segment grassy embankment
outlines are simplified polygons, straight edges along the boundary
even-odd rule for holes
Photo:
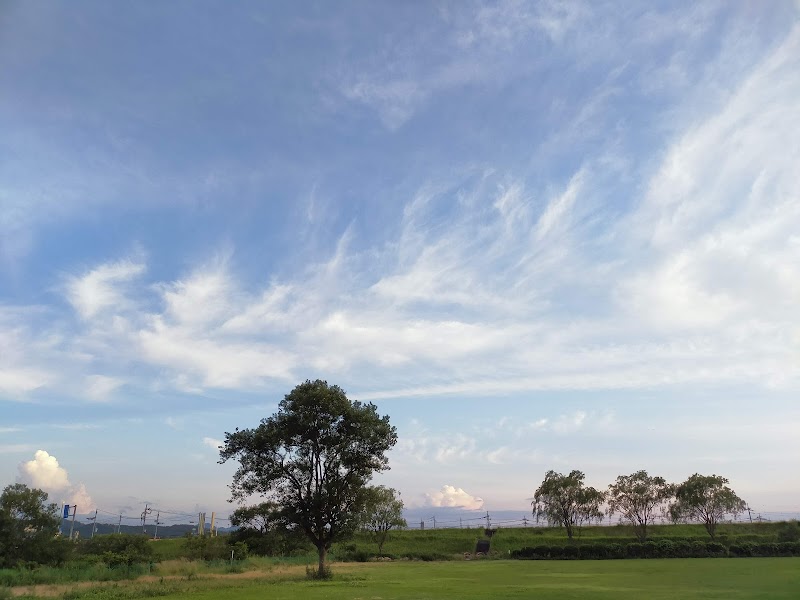
[[[498,529],[491,540],[491,553],[497,557],[507,556],[511,551],[531,546],[546,545],[550,546],[611,543],[622,544],[637,542],[631,526],[586,526],[572,541],[568,540],[563,529],[538,527]],[[483,529],[429,529],[424,531],[414,530],[392,532],[383,549],[383,554],[389,556],[444,560],[454,558],[474,550],[476,541],[483,538]],[[738,542],[776,542],[780,523],[739,523],[719,525],[716,540],[725,545]],[[702,525],[653,525],[648,531],[648,540],[691,540],[710,541],[709,537]],[[377,546],[368,535],[358,534],[353,540],[335,545],[331,553],[332,560],[351,560],[377,554]]]
[[[476,540],[484,538],[483,529],[439,529],[392,531],[382,553],[387,556],[444,560],[462,557],[463,553],[474,551]],[[499,528],[491,540],[492,554],[502,556],[527,546],[599,543],[621,543],[636,542],[632,527],[621,525],[584,527],[579,535],[570,542],[562,529],[545,527],[511,528]],[[776,542],[780,523],[738,523],[719,525],[716,540],[726,545],[737,541]],[[330,560],[351,560],[356,556],[377,556],[377,545],[368,534],[357,534],[352,540],[333,545]],[[648,532],[648,540],[670,539],[711,540],[702,525],[653,525]],[[153,546],[158,560],[169,560],[182,558],[184,554],[182,538],[156,541]],[[311,559],[315,558],[315,551],[310,546],[308,553],[292,558],[290,562],[304,562],[306,555]]]

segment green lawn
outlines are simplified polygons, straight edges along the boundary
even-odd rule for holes
[[[689,559],[590,561],[520,561],[406,562],[333,565],[334,580],[325,582],[305,581],[300,573],[272,579],[226,579],[182,581],[163,584],[160,593],[158,582],[136,590],[126,587],[86,590],[68,595],[73,600],[129,598],[156,596],[168,599],[205,600],[309,600],[476,599],[638,599],[745,599],[796,600],[800,595],[800,558],[755,558],[751,559]]]

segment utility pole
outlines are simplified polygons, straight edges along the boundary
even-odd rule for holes
[[[142,527],[143,534],[147,533],[146,532],[145,525],[146,527],[146,519],[148,514],[151,514],[152,510],[149,507],[149,503],[146,503],[145,508],[141,515]]]
[[[158,539],[158,527],[160,523],[160,511],[157,511],[157,515],[155,525],[155,532],[153,540],[154,539]]]
[[[489,529],[491,528],[491,524],[489,512],[487,511],[485,516],[487,525],[487,529]]]
[[[748,504],[746,509],[748,513],[750,523],[752,523],[753,522],[750,505]]]
[[[92,529],[91,538],[93,538],[96,530],[98,510],[96,508],[95,515],[91,520],[93,521],[93,525]]]
[[[116,533],[119,534],[121,529],[121,522],[122,516],[120,513],[119,518],[118,525]]]
[[[433,529],[436,529],[436,518],[434,514],[432,517],[433,525]]]
[[[460,516],[459,519],[459,528],[463,528],[462,518]]]

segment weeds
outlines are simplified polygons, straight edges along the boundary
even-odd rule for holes
[[[321,573],[317,567],[313,567],[310,565],[306,565],[306,579],[313,580],[331,580],[333,577],[333,573],[331,569],[328,565],[325,565]]]
[[[159,583],[155,584],[124,586],[115,585],[103,587],[96,587],[74,590],[66,592],[63,596],[63,600],[132,600],[142,598],[151,598],[165,596],[175,594],[183,591],[182,587],[175,583]]]

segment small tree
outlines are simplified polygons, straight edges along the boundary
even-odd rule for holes
[[[382,486],[366,488],[364,508],[361,515],[362,527],[371,533],[378,545],[378,553],[382,555],[382,548],[388,538],[390,530],[394,528],[406,527],[407,523],[402,514],[404,504],[396,490]]]
[[[225,433],[225,442],[220,452],[220,464],[235,458],[240,464],[233,478],[231,499],[242,500],[254,494],[265,496],[280,506],[282,515],[288,524],[299,527],[318,550],[319,561],[318,576],[324,578],[327,553],[333,543],[349,537],[357,527],[364,500],[364,489],[374,473],[388,469],[388,460],[385,454],[397,441],[396,430],[389,423],[388,416],[381,417],[373,404],[349,400],[343,390],[317,379],[298,385],[280,403],[278,412],[262,422],[257,428]]]
[[[308,540],[304,533],[295,525],[288,523],[281,508],[273,502],[263,502],[255,505],[241,506],[234,510],[230,517],[231,525],[238,528],[230,536],[230,543],[244,542],[252,554],[273,556],[286,555],[303,548],[307,551]]]
[[[695,474],[675,488],[675,501],[670,508],[670,515],[674,521],[689,520],[701,522],[713,541],[717,525],[726,514],[736,515],[745,510],[746,506],[744,501],[736,495],[734,491],[727,486],[728,479],[716,475],[706,476]]]
[[[674,495],[674,488],[661,477],[651,477],[644,469],[627,476],[618,476],[615,483],[609,486],[608,499],[608,515],[619,513],[625,521],[631,524],[640,543],[646,541],[648,525],[652,524],[656,516],[661,513],[660,508]]]
[[[263,534],[272,529],[282,522],[282,517],[280,507],[273,502],[263,502],[255,505],[241,506],[234,510],[230,517],[230,522],[232,526],[240,528],[247,528]]]
[[[139,534],[115,534],[111,535],[100,535],[82,540],[77,544],[78,550],[81,555],[98,558],[109,566],[131,565],[150,562],[154,553],[153,548],[148,536]]]
[[[10,567],[21,561],[32,562],[44,564],[60,562],[63,558],[63,546],[54,540],[61,522],[57,504],[47,504],[48,494],[40,489],[30,488],[22,483],[16,483],[5,488],[0,496],[0,567]]]
[[[583,472],[575,470],[566,475],[551,470],[546,473],[544,480],[534,494],[534,498],[532,502],[533,514],[537,521],[544,519],[551,525],[564,526],[569,539],[572,539],[576,529],[580,528],[583,523],[602,520],[603,514],[600,508],[605,499],[605,494],[592,487],[584,487],[585,476]]]

